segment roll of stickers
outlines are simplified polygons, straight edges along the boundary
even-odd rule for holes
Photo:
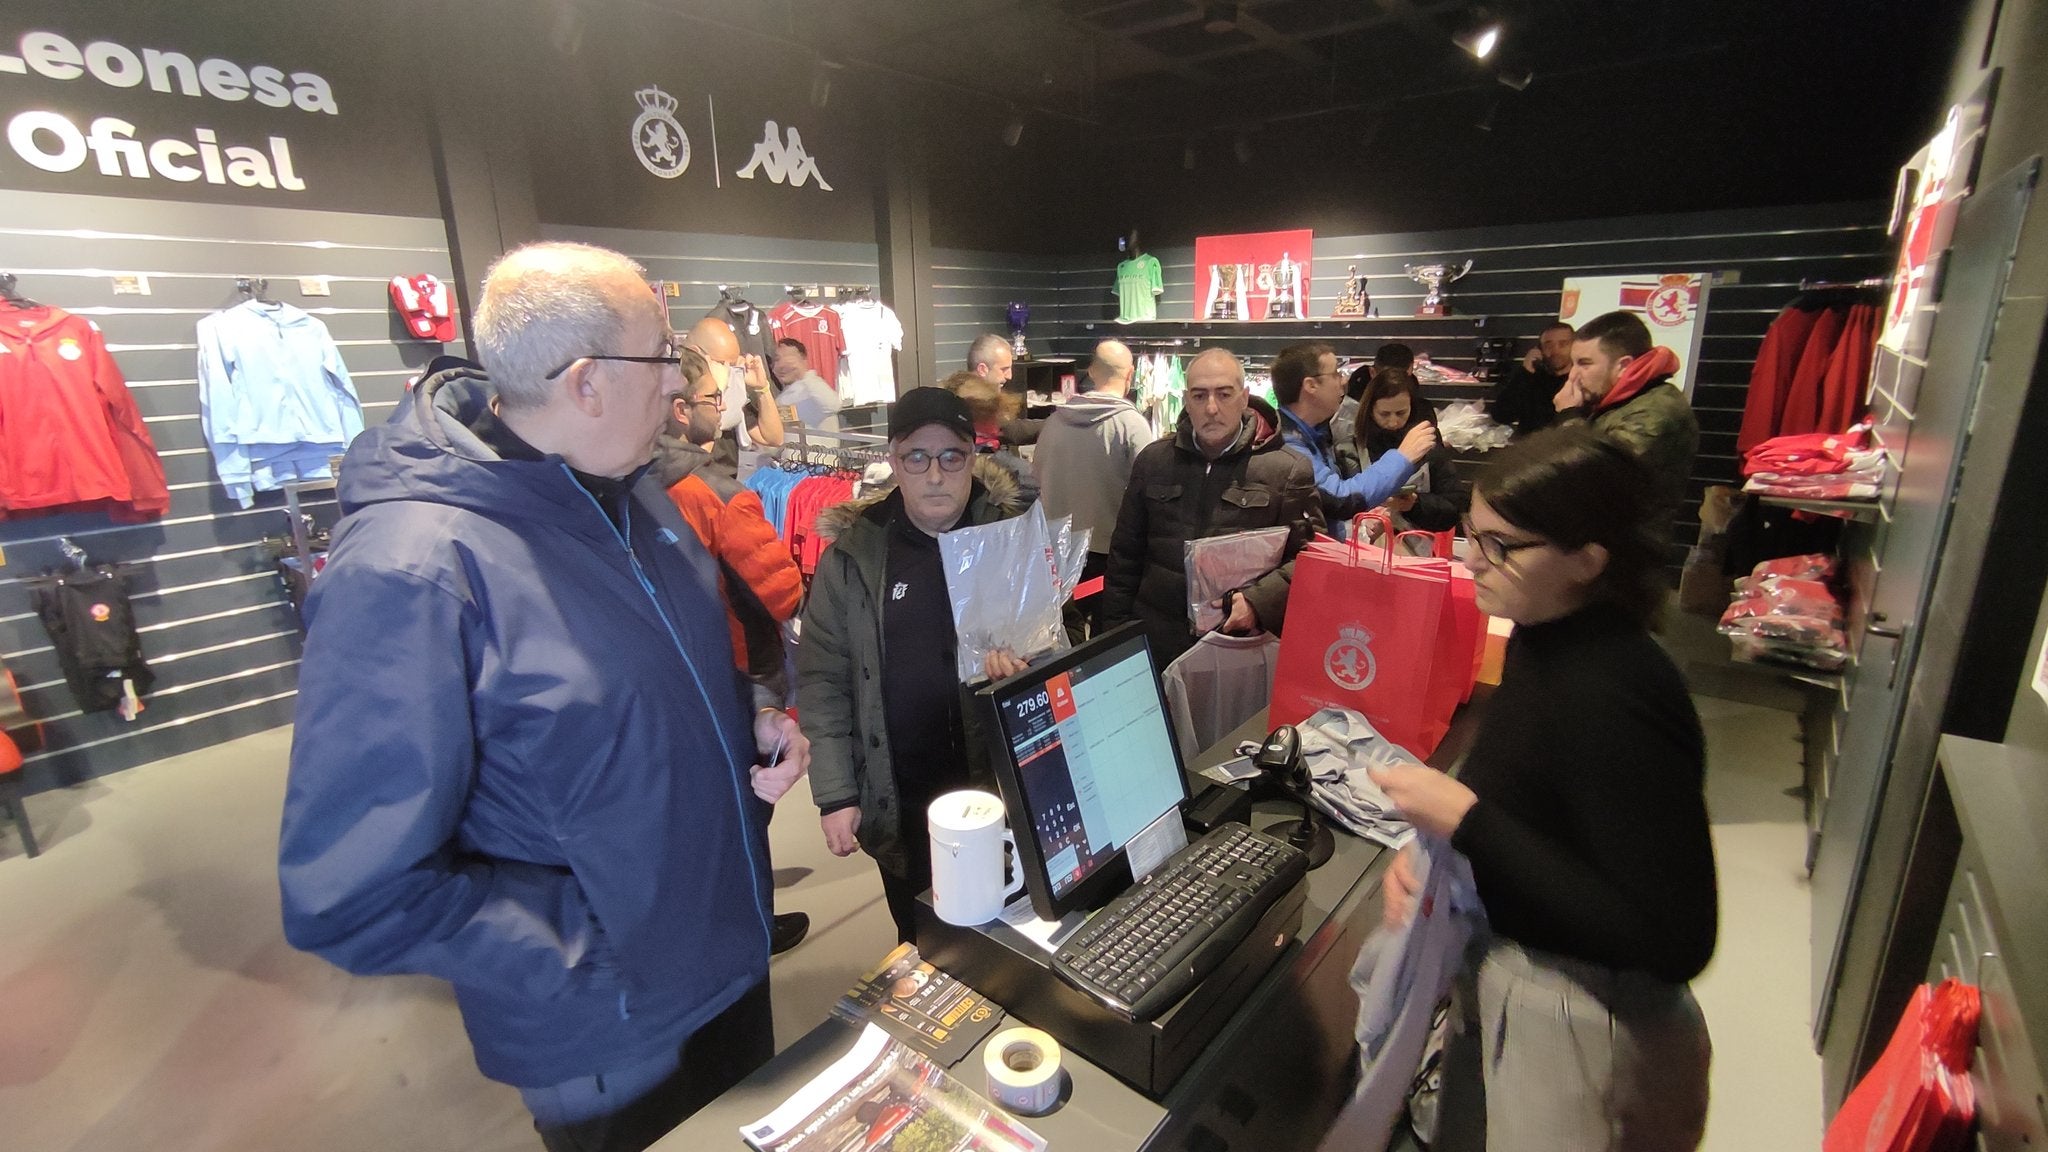
[[[1004,1108],[1020,1115],[1035,1116],[1049,1112],[1058,1104],[1065,1082],[1060,1046],[1054,1038],[1042,1030],[1026,1027],[1013,1027],[992,1036],[983,1050],[989,1096]]]

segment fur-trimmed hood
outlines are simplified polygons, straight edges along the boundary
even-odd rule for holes
[[[987,455],[977,454],[972,459],[971,471],[975,484],[969,498],[969,520],[978,523],[1008,518],[1024,511],[1028,505],[1019,485],[1010,472]],[[839,503],[821,511],[816,518],[816,532],[827,541],[836,540],[857,520],[883,503],[894,490],[893,483],[889,488],[864,497]],[[993,514],[984,516],[977,511],[985,504]]]

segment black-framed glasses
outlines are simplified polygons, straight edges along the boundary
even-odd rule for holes
[[[958,473],[967,466],[970,454],[963,449],[949,448],[934,454],[919,448],[898,455],[898,459],[905,472],[914,475],[921,475],[928,472],[933,461],[937,461],[942,471],[949,473]]]
[[[650,356],[640,356],[616,354],[589,354],[575,358],[546,374],[543,379],[554,380],[579,362],[587,360],[653,364],[680,367],[679,347],[671,336],[665,340],[660,353]]]
[[[1463,534],[1476,545],[1489,564],[1498,567],[1505,566],[1512,554],[1522,551],[1543,546],[1549,542],[1540,540],[1510,540],[1496,533],[1476,531],[1468,519],[1460,522]]]

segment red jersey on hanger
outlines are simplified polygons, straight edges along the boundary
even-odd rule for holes
[[[170,506],[164,470],[136,404],[95,323],[57,308],[0,309],[0,517],[65,510],[75,505],[104,505],[119,520],[159,518]]]
[[[805,345],[811,368],[829,385],[837,389],[840,358],[846,346],[843,329],[836,311],[822,304],[799,305],[793,301],[784,300],[768,314],[776,340],[794,339]]]

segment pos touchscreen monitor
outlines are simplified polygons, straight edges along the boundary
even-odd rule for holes
[[[1035,911],[1046,920],[1102,905],[1129,886],[1134,878],[1124,849],[1131,839],[1163,816],[1177,812],[1189,793],[1143,629],[1132,623],[977,692],[991,755]]]

